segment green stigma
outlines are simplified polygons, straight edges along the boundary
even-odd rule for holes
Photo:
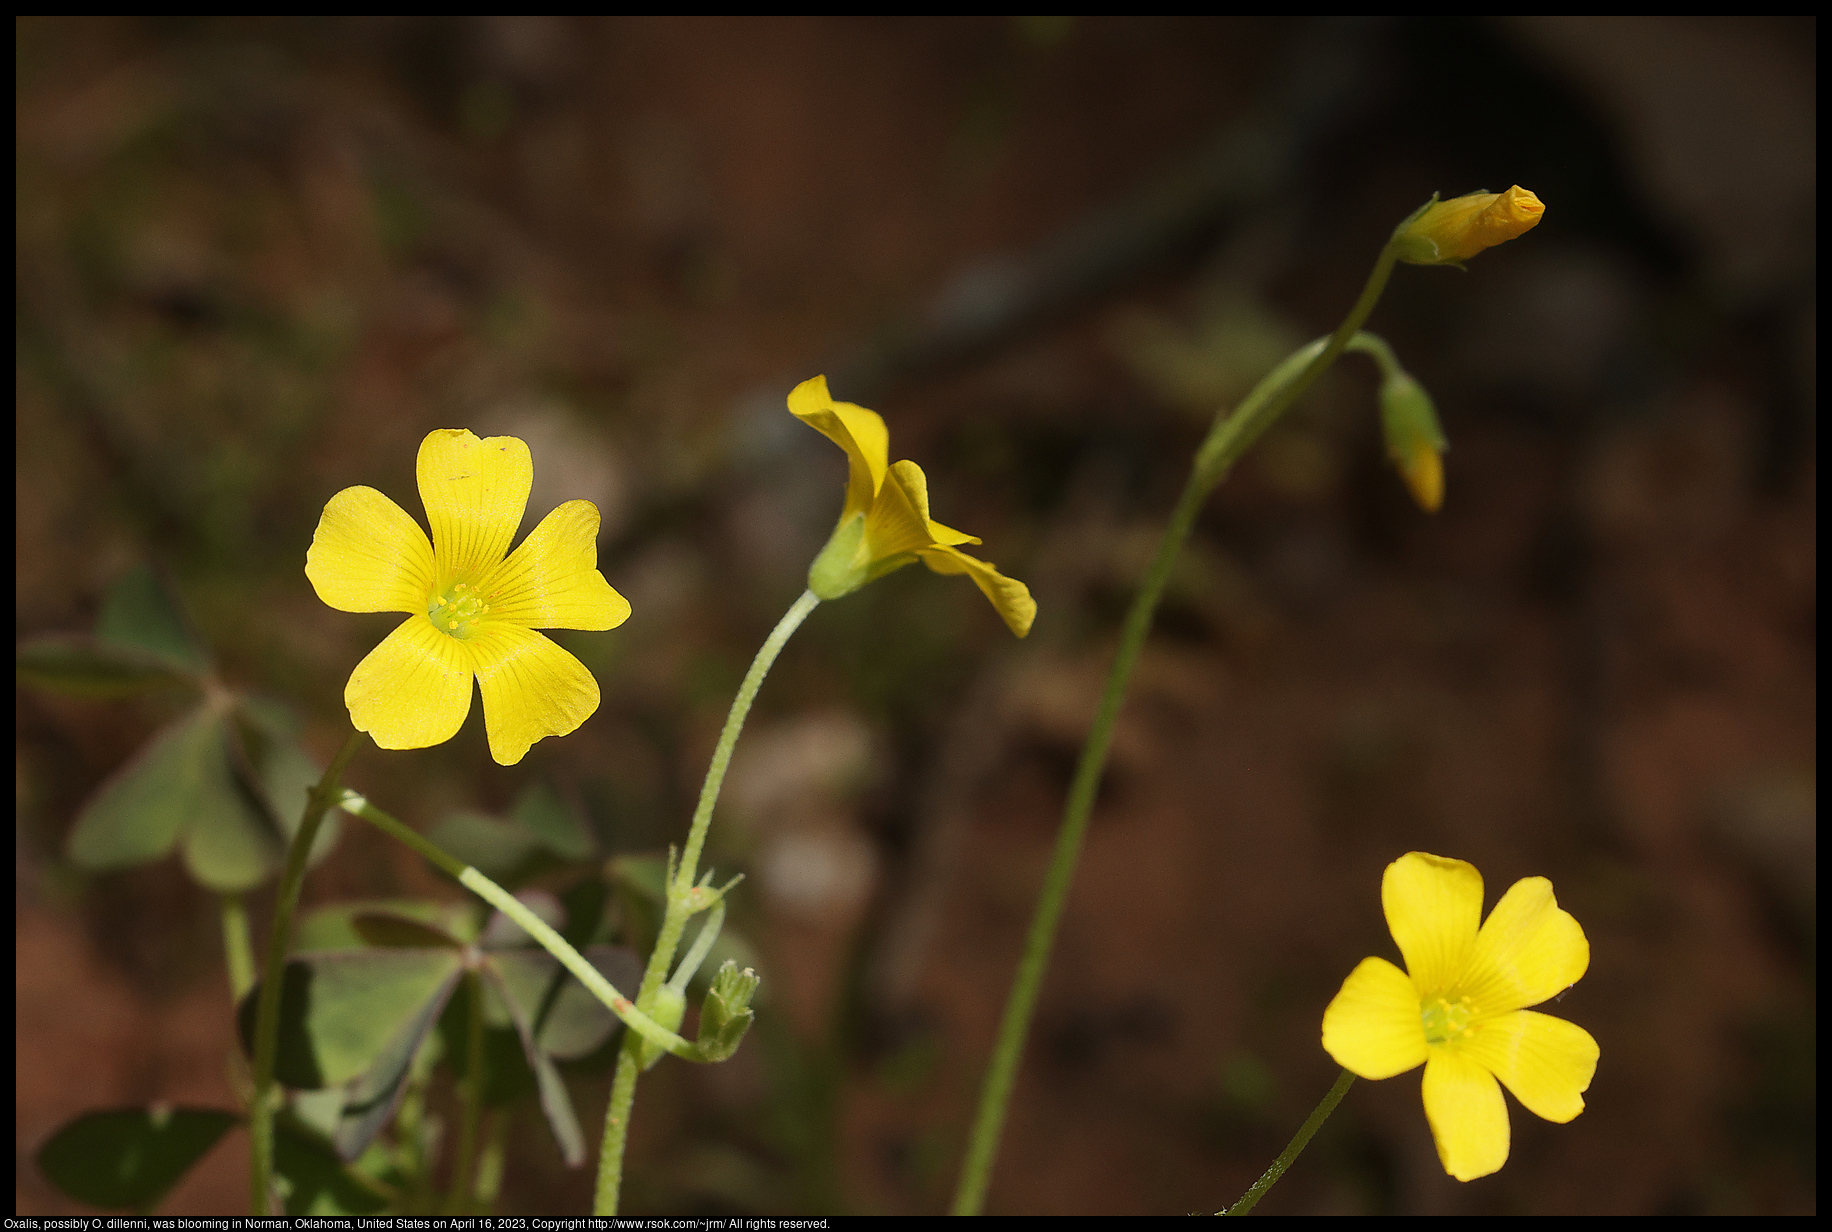
[[[1473,1011],[1466,997],[1454,1001],[1440,995],[1423,1001],[1420,1016],[1427,1043],[1431,1045],[1440,1045],[1455,1039],[1467,1030]]]
[[[428,617],[437,628],[449,636],[463,640],[471,636],[475,623],[490,610],[474,586],[464,582],[457,582],[435,597],[427,610]]]

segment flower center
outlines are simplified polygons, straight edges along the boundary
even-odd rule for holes
[[[1420,1016],[1428,1045],[1440,1045],[1452,1041],[1467,1031],[1474,1012],[1466,996],[1452,1000],[1442,995],[1424,1000],[1421,1004]]]
[[[463,640],[470,638],[475,622],[488,613],[489,608],[475,588],[467,582],[457,582],[435,597],[428,609],[428,617],[437,628],[449,636]]]

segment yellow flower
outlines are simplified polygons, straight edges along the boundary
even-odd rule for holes
[[[527,444],[514,437],[479,438],[466,429],[430,432],[418,451],[417,480],[432,532],[431,542],[413,519],[383,493],[365,486],[346,488],[328,501],[308,552],[305,573],[326,604],[348,612],[404,611],[410,617],[356,666],[344,692],[353,723],[386,749],[434,746],[454,736],[470,711],[473,676],[481,691],[491,754],[501,765],[517,764],[536,740],[572,732],[597,709],[601,695],[594,677],[575,657],[536,631],[540,628],[609,630],[626,620],[631,608],[595,568],[599,511],[589,501],[573,500],[557,507],[510,553],[531,490],[532,464]]]
[[[1356,967],[1324,1013],[1322,1045],[1341,1066],[1366,1079],[1390,1078],[1424,1063],[1423,1102],[1442,1163],[1450,1175],[1463,1182],[1500,1170],[1508,1155],[1511,1130],[1497,1078],[1528,1110],[1549,1121],[1568,1122],[1580,1113],[1600,1054],[1594,1038],[1570,1022],[1527,1010],[1565,990],[1586,972],[1589,945],[1576,920],[1557,906],[1549,880],[1535,876],[1514,883],[1478,930],[1483,891],[1480,873],[1468,863],[1414,851],[1386,867],[1381,896],[1387,922],[1408,967],[1405,972],[1382,958],[1367,958]]]
[[[1431,204],[1400,230],[1401,259],[1416,264],[1460,264],[1484,250],[1522,235],[1540,222],[1545,207],[1533,193],[1514,185],[1506,193],[1479,192]]]
[[[1000,574],[992,565],[958,551],[956,545],[981,543],[979,539],[930,520],[925,475],[915,463],[904,460],[888,466],[888,432],[880,415],[859,406],[832,400],[824,375],[800,383],[787,398],[791,412],[841,447],[849,459],[849,478],[845,502],[834,534],[810,570],[809,589],[822,599],[835,599],[920,558],[935,573],[969,575],[1016,636],[1025,637],[1036,615],[1036,605],[1025,584]]]

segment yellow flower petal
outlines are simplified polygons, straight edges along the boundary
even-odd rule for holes
[[[1036,616],[1037,605],[1024,583],[1003,575],[992,565],[969,556],[950,546],[942,545],[919,551],[918,555],[931,570],[944,574],[967,574],[988,599],[1013,633],[1020,638],[1026,637]]]
[[[1539,1004],[1574,984],[1588,968],[1589,943],[1575,919],[1557,906],[1550,881],[1540,876],[1517,881],[1497,904],[1480,930],[1462,987],[1484,1013],[1498,1013]]]
[[[425,612],[425,597],[434,583],[434,557],[425,532],[394,502],[372,487],[360,486],[340,490],[326,505],[308,551],[306,573],[320,599],[333,608],[349,612]]]
[[[1408,975],[1383,958],[1371,957],[1357,965],[1324,1013],[1321,1045],[1340,1066],[1366,1079],[1385,1079],[1407,1071],[1426,1061],[1427,1049],[1417,994]]]
[[[1504,1098],[1493,1074],[1456,1048],[1431,1048],[1422,1083],[1424,1106],[1442,1164],[1449,1175],[1463,1182],[1496,1172],[1505,1164],[1510,1148],[1510,1129]]]
[[[1528,1110],[1547,1120],[1563,1123],[1574,1119],[1585,1108],[1582,1096],[1594,1077],[1600,1049],[1589,1033],[1568,1021],[1529,1010],[1523,1010],[1481,1021],[1460,1043],[1463,1055],[1493,1072]]]
[[[934,545],[936,541],[930,528],[925,476],[916,464],[906,460],[892,466],[874,504],[866,515],[865,544],[871,560],[878,561],[909,554]]]
[[[532,744],[547,736],[570,734],[595,712],[600,702],[599,686],[589,670],[572,655],[537,631],[493,621],[482,624],[467,643],[481,691],[491,754],[499,764],[514,765],[522,759]]]
[[[1414,851],[1389,865],[1382,876],[1382,902],[1388,926],[1405,959],[1407,970],[1420,997],[1448,989],[1461,978],[1475,943],[1481,917],[1482,879],[1477,869],[1465,862]]]
[[[620,625],[630,616],[630,604],[609,585],[597,567],[596,537],[600,524],[600,513],[590,501],[574,500],[555,508],[496,570],[478,586],[489,608],[489,618],[531,628],[606,630]]]
[[[418,485],[427,513],[438,566],[446,575],[439,584],[451,576],[480,579],[503,560],[524,515],[532,481],[532,460],[525,442],[506,436],[480,439],[466,429],[432,431],[423,441],[417,459]]]
[[[462,725],[471,705],[472,671],[465,644],[440,632],[423,614],[409,617],[357,665],[346,686],[345,701],[356,729],[369,732],[379,747],[389,749],[427,748],[451,738]]]
[[[841,447],[849,459],[849,478],[846,501],[839,521],[843,523],[851,516],[867,512],[883,483],[888,466],[888,430],[879,414],[854,404],[837,402],[831,398],[825,376],[821,375],[801,383],[788,396],[788,407],[792,413]]]

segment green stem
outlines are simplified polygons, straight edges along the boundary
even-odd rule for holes
[[[308,857],[322,820],[334,801],[344,771],[362,741],[363,733],[352,731],[307,799],[299,828],[292,838],[276,896],[273,922],[257,1008],[254,1043],[254,1097],[250,1113],[251,1149],[250,1192],[251,1214],[258,1216],[271,1215],[273,1148],[273,1119],[277,1100],[273,1075],[276,1061],[280,996],[292,923]]]
[[[509,1121],[507,1109],[498,1109],[490,1116],[490,1127],[477,1170],[474,1191],[475,1209],[481,1214],[489,1214],[498,1198],[504,1169],[505,1147]]]
[[[977,1216],[982,1210],[1022,1052],[1127,687],[1178,554],[1208,494],[1252,443],[1339,357],[1376,305],[1398,257],[1395,242],[1403,222],[1380,254],[1356,304],[1333,335],[1302,347],[1258,384],[1231,414],[1218,420],[1199,449],[1186,484],[1124,624],[1116,657],[1067,796],[1055,848],[1021,956],[984,1083],[951,1213]]]
[[[226,965],[232,992],[232,1003],[237,1006],[256,983],[254,960],[246,905],[239,894],[227,893],[221,897],[221,913]]]
[[[665,915],[639,989],[638,1004],[649,1007],[663,983],[689,917],[712,904],[710,896],[694,889],[698,862],[732,753],[756,695],[783,646],[821,600],[810,591],[805,591],[783,616],[756,655],[733,702],[709,765],[680,860],[668,885]],[[628,1129],[640,1067],[635,1042],[627,1038],[620,1052],[604,1129],[594,1205],[594,1215],[615,1215],[618,1206]]]
[[[1247,1214],[1270,1187],[1279,1180],[1340,1102],[1355,1079],[1355,1075],[1345,1069],[1338,1077],[1330,1090],[1300,1128],[1286,1148],[1266,1171],[1238,1201],[1221,1214],[1232,1216]]]
[[[479,977],[473,972],[466,976],[467,1010],[467,1073],[462,1096],[459,1147],[447,1208],[449,1215],[463,1215],[470,1209],[485,1075],[483,991]]]

